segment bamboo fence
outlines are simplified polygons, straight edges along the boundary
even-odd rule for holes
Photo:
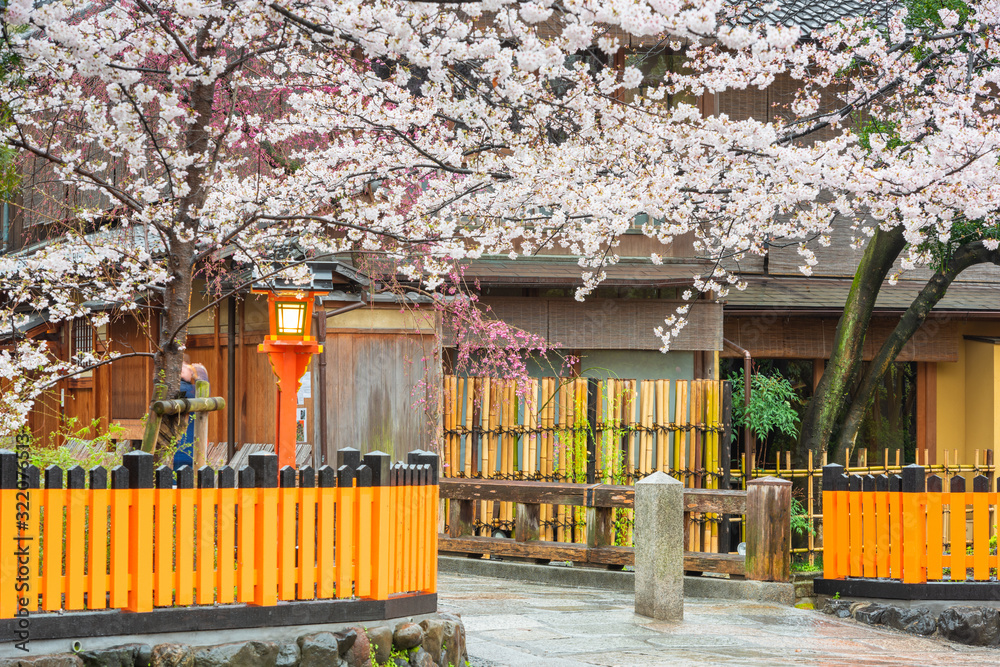
[[[659,380],[560,378],[531,379],[525,383],[490,378],[448,376],[444,377],[443,468],[445,477],[536,480],[629,485],[658,470],[680,479],[688,488],[729,488],[729,448],[722,433],[729,430],[723,420],[724,383],[711,380]],[[585,508],[546,505],[541,507],[541,539],[560,542],[585,542]],[[480,501],[476,525],[480,534],[513,533],[513,503]],[[718,516],[693,516],[687,537],[690,551],[718,551]],[[631,545],[631,510],[621,510],[616,518],[616,543]]]
[[[774,452],[772,468],[765,461],[760,468],[752,461],[752,478],[771,476],[792,480],[804,480],[804,497],[800,501],[811,529],[805,537],[803,546],[795,547],[794,543],[804,538],[793,536],[792,553],[804,555],[810,563],[815,563],[817,555],[823,553],[823,511],[821,506],[822,480],[822,467],[832,462],[825,453],[817,466],[812,452],[808,452],[805,468],[794,468],[792,464],[793,455],[790,451]],[[927,450],[917,452],[917,464],[923,466],[925,478],[936,474],[946,479],[956,475],[983,475],[993,479],[995,468],[992,450],[974,450],[974,464],[960,464],[958,449],[944,452],[944,463],[929,464]],[[849,456],[844,459],[844,473],[854,475],[901,475],[906,464],[900,449],[891,450],[886,448],[882,450],[881,462],[869,461],[868,449],[858,449],[855,456],[855,465],[851,465]],[[740,461],[745,467],[745,457]]]

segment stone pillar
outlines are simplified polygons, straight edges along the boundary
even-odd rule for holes
[[[659,620],[678,621],[683,619],[683,484],[659,470],[636,484],[634,505],[635,581],[635,613]]]

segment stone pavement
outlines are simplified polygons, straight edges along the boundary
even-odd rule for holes
[[[852,667],[856,665],[940,667],[1000,666],[1000,648],[971,647],[872,627],[810,611],[770,604],[686,598],[683,623],[660,623],[634,614],[634,596],[616,591],[548,586],[475,576],[441,574],[439,581],[439,611],[460,613],[465,623],[469,656],[473,667],[518,666],[573,667],[587,665],[622,666],[688,666],[716,665],[737,666],[822,665],[826,667]]]

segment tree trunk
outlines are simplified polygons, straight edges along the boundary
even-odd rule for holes
[[[800,439],[799,456],[804,457],[807,449],[814,452],[815,460],[819,461],[833,437],[837,422],[847,405],[850,390],[861,363],[864,341],[880,286],[905,245],[902,228],[898,226],[888,231],[877,230],[867,246],[857,270],[841,317],[837,327],[831,357],[804,416]]]
[[[216,85],[196,83],[191,87],[190,98],[196,118],[185,132],[185,143],[189,151],[198,158],[188,169],[184,178],[188,193],[176,200],[176,228],[169,228],[162,231],[167,242],[168,266],[171,278],[165,289],[158,338],[159,348],[154,356],[154,385],[163,385],[165,398],[173,398],[178,394],[190,313],[200,214],[206,198],[204,183],[206,174],[211,171],[210,138],[209,130]],[[159,439],[165,441],[180,437],[179,426],[186,423],[186,415],[162,417]],[[203,40],[199,39],[198,56],[209,50],[203,47]],[[153,419],[151,408],[146,418]]]
[[[852,451],[863,420],[884,376],[904,346],[923,323],[932,309],[946,293],[948,287],[961,272],[970,266],[983,263],[1000,264],[1000,251],[990,251],[979,241],[960,246],[949,259],[947,268],[935,273],[912,303],[870,364],[867,372],[843,422],[834,454],[835,460],[840,461],[846,453]]]

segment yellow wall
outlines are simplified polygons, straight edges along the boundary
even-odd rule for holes
[[[949,452],[949,462],[956,463],[954,451],[958,451],[958,464],[969,465],[975,463],[977,449],[983,462],[984,450],[993,449],[995,464],[1000,463],[1000,345],[963,339],[965,335],[1000,336],[1000,324],[993,322],[969,322],[959,325],[959,357],[957,362],[937,362],[936,407],[936,461],[940,464],[945,463],[945,452]]]

